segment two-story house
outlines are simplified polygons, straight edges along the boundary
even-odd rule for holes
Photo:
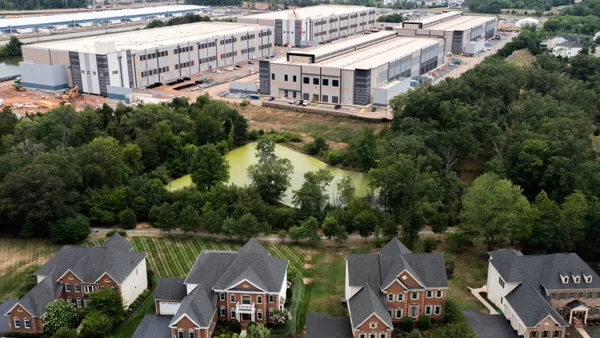
[[[147,287],[146,254],[134,252],[130,243],[118,234],[115,234],[101,247],[65,246],[34,273],[37,279],[37,284],[24,296],[20,299],[3,315],[7,316],[10,332],[35,333],[43,333],[42,317],[45,312],[46,305],[56,299],[64,299],[79,307],[84,306],[85,302],[89,300],[92,293],[103,288],[113,288],[119,291],[126,306],[132,303]]]
[[[266,323],[272,311],[276,309],[283,309],[286,298],[288,260],[273,257],[256,239],[252,239],[237,251],[221,251],[203,250],[186,278],[164,278],[160,280],[155,296],[156,315],[147,315],[138,327],[133,337],[196,338],[210,338],[219,319],[225,321],[236,319],[245,327],[251,322]]]
[[[426,316],[440,320],[444,319],[445,300],[447,295],[448,283],[443,255],[435,253],[414,254],[395,237],[376,254],[351,254],[346,257],[345,297],[348,304],[350,332],[342,328],[344,322],[343,318],[325,318],[321,315],[312,315],[307,317],[307,338],[321,337],[322,329],[316,328],[326,326],[328,322],[333,324],[326,329],[334,336],[339,335],[345,338],[351,333],[354,338],[391,338],[394,324],[406,317],[416,318]]]
[[[589,318],[600,318],[600,277],[575,253],[564,253],[544,255],[523,255],[520,251],[508,249],[489,252],[487,290],[489,300],[500,309],[518,335],[528,338],[564,338],[568,325],[579,326],[586,324]]]

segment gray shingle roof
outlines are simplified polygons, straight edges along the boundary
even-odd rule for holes
[[[266,255],[270,255],[270,254],[256,239],[252,238],[241,248],[240,247],[239,253],[254,253]]]
[[[183,278],[160,278],[154,299],[159,300],[166,300],[181,301],[185,297],[187,292],[185,284]]]
[[[390,242],[380,249],[379,253],[384,255],[388,255],[405,254],[412,253],[401,241],[396,238],[393,238]]]
[[[349,317],[331,317],[323,313],[308,313],[306,319],[307,332],[305,337],[310,338],[336,338],[340,336],[343,338],[353,338],[350,319]]]
[[[19,301],[12,299],[11,300],[4,301],[6,302],[0,304],[0,333],[4,333],[9,331],[8,318],[7,320],[6,313]]]
[[[52,276],[48,276],[42,281],[34,286],[26,295],[21,298],[18,302],[21,305],[35,317],[39,317],[44,314],[46,305],[59,297],[63,286],[53,280]]]
[[[147,315],[145,315],[132,337],[133,338],[171,338],[171,330],[169,326],[173,316]]]
[[[361,324],[372,315],[376,314],[390,329],[393,325],[388,310],[383,304],[386,299],[382,299],[384,295],[377,289],[377,295],[369,286],[364,287],[348,300],[348,304],[350,312],[350,316],[352,327],[356,329]]]
[[[517,287],[505,297],[506,300],[527,327],[534,327],[538,324],[545,318],[550,316],[561,326],[568,326],[564,319],[554,310],[546,298],[530,283],[526,281]]]
[[[195,323],[201,327],[208,327],[212,321],[216,307],[216,294],[203,285],[198,285],[194,290],[184,297],[178,310],[171,322],[170,325],[176,324],[176,320],[180,319],[184,314]]]
[[[229,267],[215,284],[213,289],[220,290],[224,290],[233,287],[242,280],[241,275],[249,279],[247,280],[263,289],[268,292],[277,292],[280,290],[284,280],[288,262],[287,260],[261,254],[247,253],[249,254],[239,254]]]
[[[118,233],[116,233],[102,246],[104,247],[115,250],[116,251],[131,251],[133,250],[133,246],[125,239]]]
[[[349,286],[369,286],[374,290],[379,290],[382,281],[380,267],[380,261],[378,255],[374,254],[350,254],[346,257],[348,268],[348,279]]]
[[[600,278],[577,254],[571,253],[563,253],[544,255],[519,255],[515,252],[511,255],[508,250],[490,252],[491,263],[500,274],[505,281],[509,283],[518,283],[526,280],[535,285],[542,285],[548,290],[573,289],[596,289],[600,288]],[[569,274],[569,283],[562,283],[560,275]],[[580,275],[581,279],[580,283],[575,283],[570,275]],[[585,283],[583,274],[591,275],[592,279],[591,283]]]

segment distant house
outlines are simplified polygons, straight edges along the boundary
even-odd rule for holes
[[[5,312],[1,314],[7,316],[9,332],[34,333],[43,333],[41,316],[45,313],[46,305],[56,299],[64,299],[78,307],[82,307],[91,299],[90,295],[94,292],[104,288],[113,288],[119,291],[125,305],[131,304],[147,287],[146,254],[134,252],[131,244],[118,234],[115,234],[101,247],[65,246],[33,274],[37,276],[37,284],[23,297],[17,301]]]
[[[590,318],[600,318],[600,277],[575,253],[564,253],[545,255],[523,255],[520,251],[508,249],[489,252],[489,261],[487,287],[488,297],[502,312],[518,335],[529,338],[565,338],[566,328],[570,325],[578,327],[585,325]]]
[[[545,41],[540,44],[540,47],[547,49],[552,52],[553,55],[557,57],[569,58],[575,56],[580,53],[583,48],[584,37],[578,36],[573,36],[565,35],[563,36],[556,36],[550,37]]]
[[[323,338],[322,331],[329,321],[331,324],[329,328],[334,337],[338,334],[345,338],[349,335],[355,338],[391,338],[393,333],[393,325],[406,317],[416,318],[426,316],[440,320],[444,319],[445,300],[447,295],[448,283],[443,255],[435,253],[414,254],[397,239],[393,239],[376,254],[351,254],[346,257],[346,272],[345,295],[348,305],[349,317],[333,318],[318,314],[307,317],[307,338]],[[342,326],[345,321],[349,326],[349,330],[344,330]]]
[[[217,320],[239,320],[244,328],[251,322],[266,323],[273,310],[283,309],[286,298],[288,260],[272,257],[268,251],[255,240],[253,238],[238,251],[223,251],[203,250],[186,278],[164,278],[160,280],[155,296],[156,315],[146,315],[132,338],[152,337],[207,338],[212,336]]]

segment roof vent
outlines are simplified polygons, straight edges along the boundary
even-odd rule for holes
[[[560,275],[562,283],[565,284],[569,283],[569,276],[567,275],[560,274],[562,275]]]
[[[581,281],[581,276],[579,275],[572,275],[573,281],[575,283],[580,283]]]
[[[590,273],[589,275],[584,273],[584,275],[583,273],[585,283],[591,283],[592,281],[592,276]]]

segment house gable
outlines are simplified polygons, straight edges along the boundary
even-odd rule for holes
[[[83,280],[74,273],[69,269],[67,269],[63,275],[56,280],[61,283],[64,284],[79,283],[83,283]]]
[[[385,289],[381,291],[385,292],[383,293],[397,294],[402,293],[408,290],[408,289],[400,280],[396,279]]]
[[[119,283],[113,278],[112,277],[108,272],[104,272],[95,282],[95,283],[99,283],[100,285],[113,284],[119,285]]]
[[[193,321],[190,317],[185,314],[183,314],[176,320],[172,322],[171,327],[172,328],[176,328],[190,330],[188,329],[196,328],[196,329],[200,328],[200,325]]]
[[[12,316],[16,313],[24,313],[28,315],[33,318],[34,317],[29,310],[28,310],[19,303],[17,303],[10,309],[8,310],[6,314],[2,314],[4,317],[4,315],[9,316],[9,313],[11,317]],[[13,311],[15,312],[14,314]]]
[[[238,290],[243,290],[256,291],[267,292],[256,285],[246,279],[244,279],[239,283],[227,289],[228,291],[231,290],[237,291]]]
[[[398,273],[397,280],[399,281],[403,284],[410,288],[413,287],[421,287],[425,288],[425,286],[420,283],[411,273],[406,270],[403,270],[399,275]]]
[[[373,313],[354,329],[360,332],[383,332],[389,330],[387,329],[391,329],[377,314]],[[371,323],[375,323],[375,328],[371,328]]]
[[[535,327],[538,328],[542,329],[547,328],[553,328],[557,326],[560,326],[556,320],[550,315],[548,315],[539,322]]]

